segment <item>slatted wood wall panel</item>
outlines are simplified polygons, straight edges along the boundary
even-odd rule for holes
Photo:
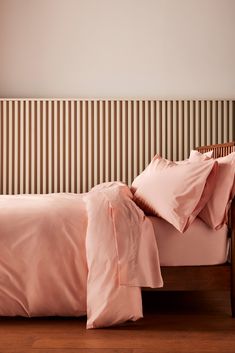
[[[114,100],[11,100],[1,99],[0,104],[0,194],[37,193],[64,192],[83,192],[88,190],[94,185],[104,181],[121,180],[130,184],[133,179],[149,162],[156,152],[163,156],[175,160],[186,159],[191,149],[201,145],[231,141],[235,139],[235,101],[202,101]]]

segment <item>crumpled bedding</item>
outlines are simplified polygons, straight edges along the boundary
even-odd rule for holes
[[[0,316],[76,316],[87,315],[87,328],[104,327],[119,324],[128,320],[136,320],[143,317],[141,295],[141,287],[161,287],[163,284],[161,275],[157,245],[151,221],[146,217],[141,209],[134,203],[132,194],[127,185],[119,182],[101,184],[93,188],[89,193],[81,194],[68,194],[64,193],[41,195],[0,195],[0,244],[1,248],[0,265]]]

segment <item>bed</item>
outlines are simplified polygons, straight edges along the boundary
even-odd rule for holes
[[[209,230],[197,217],[185,233],[179,235],[171,225],[159,218],[146,216],[142,209],[135,201],[135,194],[126,184],[119,182],[107,182],[96,186],[89,192],[84,194],[66,193],[39,195],[1,195],[0,202],[1,249],[0,268],[0,314],[8,316],[49,316],[53,315],[68,316],[88,315],[87,328],[103,327],[118,324],[128,320],[136,320],[142,316],[141,288],[151,288],[155,290],[202,290],[231,289],[232,316],[234,316],[235,298],[234,218],[235,214],[234,198],[229,211],[229,223],[216,231]],[[213,150],[215,157],[224,156],[233,151],[234,143],[208,146],[197,148],[201,152]],[[204,251],[182,259],[182,255],[186,250],[189,254],[195,243],[199,249],[203,245]],[[210,159],[209,163],[213,165],[217,163]],[[199,168],[197,166],[190,164],[190,168]],[[229,251],[231,262],[227,262]],[[170,251],[166,252],[166,244]]]

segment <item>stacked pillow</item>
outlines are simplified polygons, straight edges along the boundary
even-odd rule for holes
[[[197,160],[205,160],[209,159],[213,157],[213,150],[203,153],[203,154],[196,150],[191,150],[189,159],[190,161]]]
[[[197,151],[191,151],[189,159],[181,162],[175,162],[169,161],[156,155],[148,166],[140,175],[136,177],[132,184],[132,189],[136,203],[148,214],[160,216],[173,225],[181,232],[185,232],[194,219],[198,216],[212,228],[217,229],[221,227],[226,221],[226,215],[230,200],[234,196],[235,160],[235,152],[227,156],[216,159],[211,158],[213,151],[202,154]]]
[[[218,158],[216,160],[218,164],[218,171],[215,188],[208,202],[199,214],[200,218],[213,229],[220,229],[227,220],[227,216],[230,205],[235,193],[235,152],[233,152],[226,156]],[[191,155],[189,159],[190,161]]]

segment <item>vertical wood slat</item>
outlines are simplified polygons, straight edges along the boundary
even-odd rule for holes
[[[175,160],[187,158],[191,149],[199,145],[206,145],[231,141],[235,139],[235,101],[229,100],[180,101],[140,100],[82,100],[0,99],[0,194],[67,192],[85,192],[98,183],[113,180],[121,180],[130,184],[135,176],[140,173],[157,152],[164,157]]]

